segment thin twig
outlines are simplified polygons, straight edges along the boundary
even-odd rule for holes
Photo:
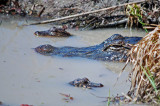
[[[127,23],[128,19],[129,18],[125,18],[125,19],[118,21],[112,22],[105,25],[101,25],[97,27],[93,27],[93,29],[103,28],[110,27],[111,27],[124,24]]]

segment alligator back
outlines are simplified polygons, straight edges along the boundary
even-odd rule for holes
[[[107,39],[103,42],[101,44],[87,47],[72,47],[68,46],[60,47],[55,47],[51,45],[42,45],[35,48],[35,51],[41,54],[50,56],[54,56],[69,57],[79,57],[91,59],[105,61],[126,61],[127,59],[127,54],[129,50],[130,50],[132,45],[136,43],[143,38],[139,37],[123,37],[122,35],[118,34],[114,34],[109,38]]]

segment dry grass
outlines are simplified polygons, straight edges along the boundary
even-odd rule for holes
[[[129,75],[131,82],[131,87],[129,93],[128,91],[128,95],[131,99],[132,97],[132,101],[136,101],[147,102],[153,102],[159,104],[160,104],[160,26],[158,26],[151,32],[147,35],[137,44],[133,46],[129,53],[129,57],[127,62],[131,62],[133,64],[133,68]]]

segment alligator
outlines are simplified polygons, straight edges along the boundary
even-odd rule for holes
[[[55,47],[51,45],[48,44],[39,46],[35,48],[35,51],[43,55],[50,56],[54,56],[71,57],[79,57],[91,59],[105,61],[115,61],[124,62],[126,61],[128,56],[127,55],[128,52],[134,44],[138,43],[142,38],[143,37],[123,37],[123,36],[119,34],[115,34],[113,35],[100,44],[92,46],[86,47],[72,47],[68,46],[60,47]]]
[[[93,87],[103,87],[104,85],[100,83],[95,83],[90,81],[88,78],[84,77],[85,78],[80,79],[82,78],[78,78],[70,82],[69,83],[69,84],[74,86],[77,87],[87,88],[91,89]]]
[[[67,28],[61,28],[53,27],[48,30],[44,31],[37,31],[34,33],[36,36],[49,37],[68,37],[72,35],[68,32],[64,30]]]

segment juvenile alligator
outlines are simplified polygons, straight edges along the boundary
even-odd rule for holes
[[[34,33],[36,36],[40,36],[47,37],[45,36],[52,37],[68,37],[72,35],[68,32],[64,30],[66,29],[64,28],[59,28],[53,27],[48,30],[44,31],[37,31]]]
[[[127,54],[128,50],[130,50],[132,46],[142,39],[142,37],[123,37],[123,36],[119,34],[115,34],[113,35],[100,44],[94,46],[84,47],[79,47],[81,48],[75,47],[66,46],[62,47],[55,47],[51,45],[48,44],[39,46],[35,48],[35,51],[43,55],[51,56],[58,55],[56,56],[69,57],[79,57],[91,59],[97,60],[108,61],[118,61],[123,62],[127,60]]]
[[[100,83],[96,83],[89,81],[89,79],[85,77],[84,78],[80,79],[82,78],[74,79],[76,80],[72,81],[68,83],[76,87],[80,87],[92,89],[90,88],[95,87],[103,87],[104,85]]]

